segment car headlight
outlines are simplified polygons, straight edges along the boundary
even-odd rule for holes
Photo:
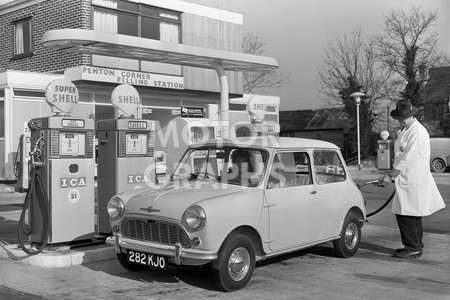
[[[197,205],[194,205],[188,208],[187,208],[183,215],[183,220],[182,220],[187,229],[191,232],[195,232],[201,230],[204,226],[206,222],[206,215],[205,211],[201,207]]]
[[[107,210],[109,215],[111,219],[118,219],[122,217],[124,212],[124,205],[122,200],[118,197],[114,197],[108,202],[107,206]]]

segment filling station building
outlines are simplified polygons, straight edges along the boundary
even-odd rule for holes
[[[46,86],[54,79],[62,78],[72,81],[79,90],[79,103],[71,113],[72,116],[101,120],[119,117],[111,103],[111,93],[118,84],[130,84],[138,90],[141,100],[136,118],[155,120],[163,141],[169,139],[165,130],[173,124],[184,124],[187,128],[187,143],[218,136],[217,128],[223,106],[223,83],[214,67],[204,67],[210,64],[219,65],[227,79],[228,115],[231,136],[252,134],[251,118],[247,111],[249,102],[256,97],[265,104],[266,112],[257,133],[279,134],[279,97],[248,95],[243,93],[242,72],[263,65],[273,68],[277,67],[275,60],[255,58],[242,53],[243,14],[176,0],[15,0],[0,6],[0,38],[2,42],[0,49],[0,180],[15,180],[22,136],[28,131],[27,123],[30,119],[54,114],[45,101]],[[156,140],[155,153],[160,161],[164,161],[174,151],[163,142]],[[55,31],[53,35],[45,36],[50,31]],[[77,43],[83,37],[83,43]]]

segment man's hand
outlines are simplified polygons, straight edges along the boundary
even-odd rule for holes
[[[380,177],[379,180],[380,183],[383,182],[387,184],[388,183],[393,182],[394,179],[400,174],[400,170],[396,169],[391,169],[389,173],[384,175],[385,176]]]
[[[389,176],[394,179],[399,175],[400,175],[400,170],[394,168],[389,172]]]
[[[377,184],[381,186],[382,184],[386,185],[386,184],[391,182],[392,181],[389,174],[387,174],[383,176],[378,179],[379,180],[379,184]]]

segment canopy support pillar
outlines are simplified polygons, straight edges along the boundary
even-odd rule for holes
[[[219,78],[220,86],[220,100],[219,119],[218,130],[221,138],[225,139],[230,137],[229,126],[229,90],[227,77],[224,69],[222,65],[218,63],[212,63],[212,65],[216,71]]]

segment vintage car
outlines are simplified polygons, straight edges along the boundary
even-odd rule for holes
[[[179,265],[210,265],[215,283],[225,291],[233,291],[244,287],[252,276],[255,266],[255,262],[322,243],[332,240],[337,256],[350,257],[356,253],[361,239],[361,227],[366,218],[364,200],[357,186],[351,179],[339,149],[333,144],[318,140],[276,137],[270,136],[224,140],[212,140],[189,146],[168,182],[162,187],[146,188],[114,196],[108,203],[108,211],[113,235],[107,239],[108,244],[113,244],[119,261],[123,267],[131,271],[153,268],[167,269],[168,264]]]
[[[445,172],[446,168],[450,166],[450,138],[446,137],[430,137],[430,162],[431,170],[435,172]]]

